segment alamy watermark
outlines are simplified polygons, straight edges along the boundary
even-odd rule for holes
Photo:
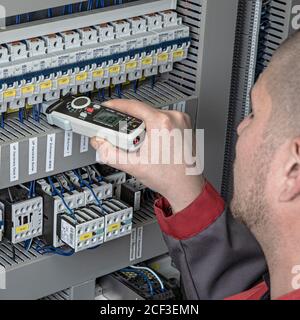
[[[203,173],[204,167],[204,129],[198,129],[197,130],[187,129],[182,130],[175,128],[171,130],[167,129],[152,129],[146,133],[146,137],[140,148],[137,152],[119,152],[117,148],[110,148],[106,151],[105,147],[100,148],[99,160],[105,163],[112,165],[184,165],[185,169],[186,175],[199,175]],[[121,138],[117,136],[113,142],[114,145],[121,145]]]

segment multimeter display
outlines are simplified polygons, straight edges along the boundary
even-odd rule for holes
[[[124,117],[116,113],[108,111],[109,110],[102,109],[92,120],[98,123],[107,125],[112,127],[116,127],[118,125],[121,120],[125,120]]]

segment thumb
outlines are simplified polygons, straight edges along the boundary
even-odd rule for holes
[[[108,165],[120,170],[125,171],[125,167],[127,172],[128,170],[128,153],[112,145],[112,144],[105,140],[97,137],[95,137],[91,139],[91,144],[94,149],[99,153],[100,162]]]

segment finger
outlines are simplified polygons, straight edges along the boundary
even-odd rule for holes
[[[99,158],[102,163],[109,165],[117,169],[124,171],[129,172],[131,168],[128,162],[128,153],[114,146],[106,140],[99,138],[96,137],[91,139],[91,144],[93,147],[99,154]]]
[[[142,102],[136,100],[122,99],[112,99],[114,100],[110,100],[103,103],[101,104],[107,107],[130,115],[142,120],[146,122],[147,120],[152,119],[155,117],[158,111],[155,108],[148,105]]]

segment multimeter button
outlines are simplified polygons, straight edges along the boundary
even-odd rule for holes
[[[83,96],[79,97],[78,97],[74,99],[71,103],[72,108],[75,109],[80,109],[87,108],[91,103],[91,99],[87,97]]]
[[[94,108],[90,107],[86,109],[86,112],[89,113],[93,113],[94,112]]]
[[[80,112],[80,117],[85,119],[87,117],[87,113],[86,112],[82,112],[81,114]]]

